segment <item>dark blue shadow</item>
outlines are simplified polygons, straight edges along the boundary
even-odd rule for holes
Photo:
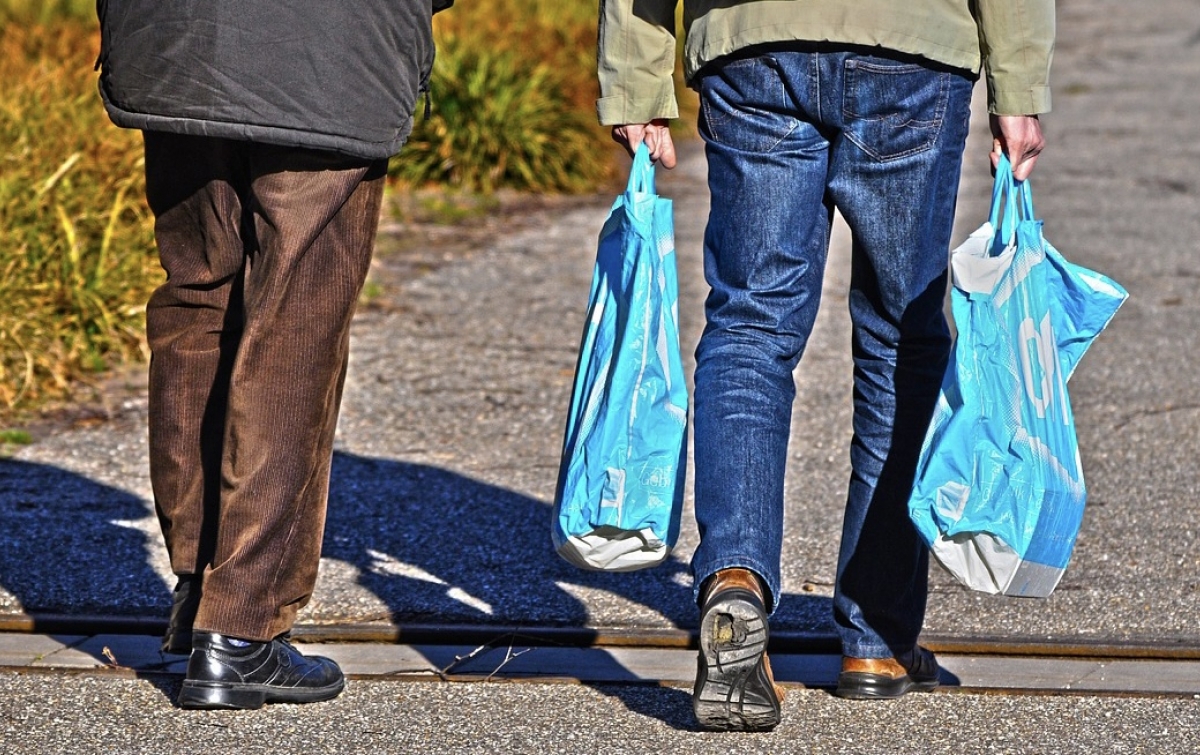
[[[573,586],[602,590],[661,614],[674,629],[695,630],[696,617],[686,563],[676,557],[653,569],[619,574],[583,571],[558,557],[550,541],[551,505],[546,502],[437,467],[337,453],[334,461],[323,557],[351,563],[358,570],[360,584],[379,598],[387,614],[370,618],[399,625],[469,626],[482,631],[495,625],[499,642],[512,627],[565,629],[574,644],[598,635],[588,607],[570,591]],[[161,546],[144,531],[124,524],[153,515],[149,504],[139,497],[51,465],[0,458],[0,586],[13,597],[6,606],[0,598],[0,613],[30,615],[34,631],[58,635],[123,631],[160,633],[170,609],[170,586],[149,566],[148,553]],[[682,728],[691,728],[689,696],[684,689],[652,687],[613,661],[594,688],[619,698],[630,709]],[[828,626],[828,599],[785,594],[777,615],[782,627],[820,634]],[[79,619],[100,620],[101,626],[84,626]]]
[[[151,516],[145,501],[136,496],[57,467],[8,459],[0,459],[0,585],[15,597],[20,605],[0,606],[0,612],[22,611],[29,614],[166,617],[170,588],[148,564],[148,535],[142,530],[122,524]]]
[[[679,583],[688,566],[675,558],[656,568],[633,573],[614,574],[579,570],[556,555],[550,541],[551,508],[547,503],[443,469],[404,462],[339,453],[335,454],[323,556],[351,563],[361,572],[360,581],[386,604],[395,623],[486,624],[550,627],[582,627],[590,623],[587,607],[559,585],[566,584],[603,589],[661,613],[676,627],[691,627],[696,619],[689,589]]]
[[[25,616],[34,632],[49,634],[68,644],[81,635],[109,632],[159,633],[168,615],[171,589],[148,564],[148,534],[128,524],[152,515],[146,503],[139,497],[54,466],[0,458],[0,585],[11,597],[0,598],[0,613],[12,619]],[[99,664],[108,664],[114,660],[92,652]]]

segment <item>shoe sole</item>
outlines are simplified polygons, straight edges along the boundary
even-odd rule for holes
[[[836,696],[847,699],[864,700],[880,700],[897,699],[911,692],[927,692],[937,688],[939,684],[937,678],[916,680],[909,676],[895,678],[884,675],[859,672],[843,672],[839,677],[838,685],[835,691]]]
[[[700,645],[697,678],[693,696],[693,706],[697,722],[705,729],[723,731],[763,731],[774,727],[780,722],[780,701],[765,668],[764,657],[769,637],[767,617],[756,596],[745,590],[732,589],[722,594],[718,600],[709,606],[701,618]]]
[[[344,680],[339,680],[336,684],[318,688],[281,688],[270,685],[255,684],[218,683],[184,680],[177,704],[182,708],[194,710],[256,710],[268,703],[291,703],[300,704],[326,701],[336,697],[344,690]]]

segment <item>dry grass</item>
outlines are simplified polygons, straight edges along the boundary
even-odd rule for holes
[[[111,128],[99,102],[92,64],[96,55],[96,37],[91,27],[69,22],[54,22],[45,26],[6,22],[0,32],[0,136],[0,411],[10,413],[68,396],[73,388],[111,365],[143,357],[143,302],[162,275],[152,248],[151,220],[143,200],[140,136]]]

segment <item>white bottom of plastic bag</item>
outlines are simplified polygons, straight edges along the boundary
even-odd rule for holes
[[[671,549],[648,528],[638,531],[623,530],[615,527],[600,527],[582,536],[568,536],[558,547],[558,553],[569,562],[581,568],[614,572],[638,570],[660,564],[669,556]]]
[[[1002,594],[1015,597],[1048,597],[1053,591],[1064,573],[1065,569],[1023,560],[1012,548],[1002,541],[987,533],[976,533],[972,535],[950,538],[942,536],[932,544],[931,550],[936,560],[960,582],[971,589],[991,594]]]

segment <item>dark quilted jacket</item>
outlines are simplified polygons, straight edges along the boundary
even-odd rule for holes
[[[365,158],[384,158],[396,153],[411,131],[414,112],[428,83],[434,55],[431,27],[432,7],[450,4],[442,0],[98,0],[101,25],[100,92],[109,116],[118,126],[325,149]]]

